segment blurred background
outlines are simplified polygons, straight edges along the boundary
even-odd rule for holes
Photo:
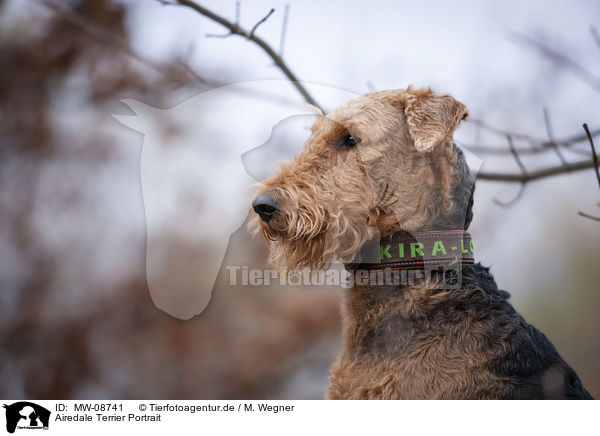
[[[309,399],[325,396],[329,367],[340,347],[340,299],[344,290],[333,287],[230,286],[227,264],[268,269],[266,248],[260,238],[252,238],[243,222],[212,219],[216,206],[210,195],[226,163],[241,164],[241,155],[267,141],[272,124],[294,113],[306,113],[301,96],[290,84],[262,92],[236,93],[219,109],[188,107],[184,124],[174,109],[153,124],[155,141],[164,142],[198,139],[202,176],[183,200],[195,206],[199,224],[162,232],[158,242],[167,255],[158,280],[175,288],[184,278],[209,274],[205,269],[216,245],[228,247],[206,310],[176,317],[151,297],[146,278],[146,215],[140,167],[145,135],[118,122],[111,114],[132,115],[137,111],[125,99],[163,110],[181,107],[190,99],[231,83],[285,79],[259,47],[239,36],[213,37],[228,31],[189,8],[152,0],[0,1],[0,398]],[[249,30],[274,7],[274,11],[255,33],[272,45],[325,109],[330,110],[352,95],[412,85],[449,93],[467,105],[472,119],[458,130],[455,139],[482,161],[480,173],[521,173],[509,150],[505,132],[511,132],[517,149],[535,148],[542,140],[582,137],[584,121],[594,130],[600,128],[600,41],[597,30],[600,5],[596,1],[312,2],[256,1],[239,3],[232,1],[201,1],[202,5]],[[529,182],[521,193],[519,183],[480,180],[475,195],[475,218],[471,228],[481,263],[490,265],[500,287],[510,291],[515,308],[550,338],[593,396],[600,397],[600,288],[599,284],[600,222],[578,215],[579,211],[599,217],[600,190],[592,168]],[[590,159],[590,145],[584,140],[537,153],[522,153],[521,159],[528,171]],[[307,132],[290,127],[279,132],[271,153],[278,159],[298,151]],[[247,208],[252,192],[222,200],[220,213]],[[227,173],[231,184],[249,183],[249,175],[238,169]],[[273,167],[265,161],[262,173],[256,158],[250,173],[260,180]],[[244,98],[243,112],[235,111],[237,98]]]

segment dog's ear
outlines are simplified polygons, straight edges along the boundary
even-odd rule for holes
[[[466,107],[461,103],[448,95],[439,95],[432,93],[422,93],[424,94],[409,95],[406,102],[405,111],[409,132],[414,142],[416,149],[421,152],[426,152],[430,151],[447,137],[451,137],[461,121],[467,118],[468,114]]]

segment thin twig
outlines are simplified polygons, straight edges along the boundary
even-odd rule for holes
[[[517,33],[513,33],[513,37],[523,45],[528,46],[535,49],[555,64],[565,67],[570,70],[584,82],[597,91],[600,92],[600,79],[591,73],[579,64],[566,56],[548,47],[543,43],[529,36]]]
[[[532,145],[529,147],[514,147],[520,155],[529,155],[543,153],[552,150],[552,142],[565,148],[587,140],[586,134],[579,134],[559,140],[549,141],[539,138],[534,137],[530,135],[510,132],[487,124],[477,119],[469,120],[479,129],[483,129],[499,136],[505,137],[509,133],[513,139],[525,140]],[[475,153],[483,153],[493,155],[504,155],[511,152],[504,147],[497,147],[481,145],[469,145],[465,143],[465,146],[471,151]],[[600,134],[600,129],[596,129],[590,132],[594,138]]]
[[[553,131],[551,125],[550,117],[549,112],[546,107],[543,108],[544,120],[545,124],[549,142],[551,146],[557,155],[561,163],[565,164],[566,161],[554,139]]]
[[[150,68],[168,80],[175,83],[181,80],[180,76],[183,72],[190,83],[204,87],[217,88],[227,85],[229,83],[202,77],[181,59],[175,59],[175,65],[155,63],[136,54],[124,41],[102,28],[95,25],[91,22],[75,12],[71,9],[57,4],[51,0],[45,0],[44,3],[47,6],[63,19],[76,26],[82,31],[98,41],[109,46],[113,47],[135,61]],[[264,92],[241,88],[233,88],[232,90],[238,93],[284,105],[302,108],[303,105],[294,100],[278,95]],[[165,1],[165,5],[175,5],[174,3]]]
[[[585,124],[584,122],[583,127],[586,133],[592,152],[593,159],[594,163],[595,171],[599,187],[600,187],[600,172],[598,168],[598,159],[593,140],[586,122]],[[600,218],[587,214],[583,212],[579,211],[579,215],[586,218],[598,221],[600,221]]]
[[[527,183],[521,183],[519,187],[519,190],[516,196],[512,199],[506,202],[504,202],[494,197],[493,202],[499,206],[504,207],[502,208],[507,208],[511,206],[519,200],[522,196],[525,190],[526,184]]]
[[[42,3],[63,19],[82,30],[95,39],[105,44],[113,46],[124,52],[131,58],[144,65],[158,72],[164,72],[163,66],[138,56],[129,46],[127,42],[113,33],[90,22],[83,17],[66,6],[62,5],[58,1],[48,0],[44,0]],[[160,0],[164,3],[164,0]]]
[[[581,211],[578,211],[578,215],[579,215],[586,218],[593,220],[598,221],[600,222],[600,217],[596,217],[588,214]]]
[[[472,143],[461,141],[462,145],[474,153],[479,153],[494,156],[498,155],[503,156],[511,153],[504,145],[490,146],[492,145],[475,145]],[[553,150],[545,141],[540,146],[530,147],[524,147],[514,146],[521,156],[530,155],[534,155],[546,153]],[[581,150],[571,147],[582,142],[587,138],[578,138],[578,141],[569,142],[562,140],[556,142],[562,146],[565,152],[566,151],[588,157],[590,156],[589,150]],[[592,132],[592,136],[596,137],[599,135]]]
[[[477,179],[482,180],[491,181],[506,182],[525,183],[561,174],[565,174],[585,169],[594,168],[595,163],[592,159],[574,163],[570,163],[528,172],[527,176],[525,176],[521,173],[517,174],[511,173],[489,173],[481,172],[477,174]]]
[[[581,156],[589,157],[590,156],[590,152],[586,150],[581,150],[574,148],[567,148],[563,151],[565,151],[569,153]]]
[[[498,136],[505,138],[507,134],[511,135],[513,139],[526,141],[533,145],[540,144],[546,148],[550,148],[551,144],[545,139],[531,135],[522,133],[517,133],[493,126],[482,120],[472,117],[467,120],[467,122],[475,125]],[[563,146],[567,146],[571,143],[576,142],[581,142],[586,140],[586,134],[577,134],[563,140],[557,140],[556,143]],[[600,128],[592,131],[592,136],[600,135]]]
[[[120,39],[113,34],[91,23],[78,14],[50,0],[45,0],[44,4],[62,16],[66,20],[78,27],[83,31],[102,42],[115,47],[131,58],[170,78],[174,71],[168,65],[158,64],[143,58],[138,55],[130,48],[126,42]],[[479,180],[490,181],[525,183],[557,175],[593,168],[598,168],[598,163],[592,159],[528,172],[527,177],[522,174],[498,173],[481,173],[477,176]],[[306,101],[318,107],[312,98],[281,59],[267,44],[255,35],[250,39],[257,44],[270,56],[302,95]],[[188,6],[229,29],[231,33],[246,36],[247,33],[236,24],[231,23],[191,1],[179,0],[180,5]],[[186,70],[188,76],[198,83],[213,86],[222,86],[226,84],[202,78],[187,65],[180,61],[180,66]],[[547,151],[551,145],[539,139],[540,143],[538,147],[530,149],[514,148],[519,154],[538,153]],[[582,141],[587,138],[587,133],[582,137],[576,136],[555,142],[565,147]],[[490,147],[468,147],[473,151],[487,152],[494,154],[506,153],[508,150]],[[262,93],[248,92],[262,98],[269,98],[282,104],[293,104],[292,101]],[[479,126],[503,135],[508,132],[486,125],[482,121]],[[591,138],[600,135],[600,129],[589,131]],[[533,138],[526,135],[512,134],[513,138]],[[166,5],[177,5],[172,2],[162,1]]]
[[[266,16],[265,16],[255,24],[251,30],[249,35],[248,38],[249,39],[253,36],[256,29],[262,24],[267,21],[270,16],[275,12],[275,9],[273,7],[267,14]]]
[[[292,84],[302,96],[306,102],[324,111],[314,99],[303,85],[302,85],[283,60],[266,42],[256,35],[252,35],[243,29],[237,24],[233,23],[209,10],[192,0],[177,0],[178,5],[189,7],[204,16],[220,24],[229,30],[233,34],[243,36],[252,41],[265,51],[268,56],[274,61],[277,66],[292,83]]]
[[[590,29],[590,32],[594,41],[598,47],[599,49],[600,47],[600,35],[596,29],[596,28],[592,26]]]
[[[511,135],[507,133],[507,139],[509,146],[510,151],[514,158],[521,171],[524,180],[526,180],[528,176],[528,173],[525,167],[520,158],[518,153],[515,148]],[[520,199],[524,192],[526,184],[526,182],[522,181],[518,192],[516,196],[511,200],[507,202],[503,202],[495,198],[494,201],[497,204],[503,207],[508,207],[513,204],[519,199]]]
[[[469,123],[474,124],[483,129],[499,136],[506,137],[507,134],[511,134],[514,139],[523,140],[532,143],[537,143],[543,141],[541,138],[535,137],[531,135],[520,133],[511,132],[491,125],[480,119],[471,116],[468,120]]]
[[[72,9],[59,4],[52,0],[44,0],[43,3],[61,18],[75,26],[93,38],[102,43],[115,48],[133,60],[153,70],[161,75],[165,78],[175,83],[181,81],[181,73],[185,73],[188,78],[200,85],[208,85],[214,87],[223,86],[223,83],[213,80],[205,79],[195,72],[181,59],[176,60],[177,69],[167,64],[159,64],[144,58],[135,53],[130,47],[128,43],[114,34],[96,25],[77,13]],[[174,4],[163,0],[161,3],[167,5],[172,5]]]
[[[285,7],[281,33],[280,40],[279,52],[279,56],[283,58],[284,47],[285,45],[285,41],[287,33],[287,29],[289,14],[290,5],[286,3]]]
[[[513,139],[512,141],[512,136],[508,133],[507,138],[507,139],[509,146],[510,151],[514,158],[521,171],[524,178],[527,178],[527,171],[518,154],[514,146]]]
[[[176,61],[179,66],[188,73],[188,74],[192,79],[197,81],[199,83],[209,85],[214,85],[214,83],[209,83],[195,71],[190,67],[189,63],[188,63],[181,59],[177,59]]]
[[[219,34],[213,34],[209,33],[205,34],[205,37],[210,38],[227,38],[233,36],[234,34],[230,32],[231,33]]]
[[[587,123],[583,123],[583,127],[585,131],[592,151],[592,157],[594,165],[596,175],[599,187],[600,187],[600,172],[598,168],[598,157],[595,148],[592,136],[589,130]]]

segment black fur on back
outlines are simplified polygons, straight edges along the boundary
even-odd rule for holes
[[[505,346],[504,352],[498,355],[486,364],[493,373],[511,380],[512,388],[506,399],[592,399],[575,372],[561,357],[546,336],[533,326],[527,323],[508,301],[510,293],[499,289],[489,269],[478,263],[463,268],[463,286],[468,296],[468,308],[477,312],[490,320],[489,341],[501,341]],[[466,302],[460,296],[456,301],[462,301],[461,306]]]

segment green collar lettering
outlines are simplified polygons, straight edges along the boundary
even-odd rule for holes
[[[382,238],[379,242],[379,257],[373,256],[372,244],[367,244],[352,263],[347,265],[347,269],[383,269],[387,268],[400,269],[414,269],[444,265],[457,264],[474,264],[474,248],[471,236],[467,231],[456,230],[417,232],[413,233],[399,232],[387,237]]]

